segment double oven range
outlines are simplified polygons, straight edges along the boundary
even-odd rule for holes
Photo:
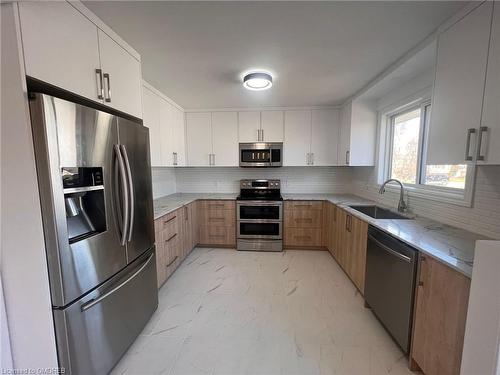
[[[283,215],[283,199],[281,195],[281,185],[280,180],[245,180],[240,180],[240,194],[237,199],[237,250],[264,251],[282,251],[283,247],[282,243]]]

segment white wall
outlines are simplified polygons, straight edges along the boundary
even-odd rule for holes
[[[152,167],[152,181],[153,199],[155,199],[167,195],[175,193],[177,191],[176,186],[175,168],[171,167]]]
[[[2,29],[1,38],[1,166],[1,240],[1,256],[0,267],[5,299],[14,368],[35,369],[57,367],[57,361],[43,233],[31,130],[28,109],[25,82],[25,74],[20,53],[20,41],[15,33],[18,27],[16,5],[2,3],[0,8]]]
[[[500,241],[478,241],[476,246],[470,293],[461,369],[461,375],[500,375],[500,272]]]
[[[210,168],[177,168],[175,171],[177,188],[177,192],[191,193],[206,192],[234,193],[239,191],[239,181],[244,178],[253,179],[261,178],[266,179],[276,178],[281,180],[282,184],[282,192],[287,193],[343,193],[348,192],[351,184],[351,168],[347,167],[292,167],[270,168],[244,168],[232,167],[228,168],[216,167]]]

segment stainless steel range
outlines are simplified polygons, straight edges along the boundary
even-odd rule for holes
[[[240,180],[240,194],[237,200],[237,250],[264,251],[282,251],[283,206],[281,194],[281,185],[280,180],[245,180]]]

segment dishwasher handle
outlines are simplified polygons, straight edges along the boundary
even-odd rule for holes
[[[373,241],[376,245],[389,254],[394,256],[407,263],[412,263],[412,258],[411,258],[392,249],[382,243],[373,236],[372,235],[368,235],[368,237],[369,241]]]

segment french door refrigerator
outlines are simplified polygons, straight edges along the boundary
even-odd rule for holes
[[[82,105],[40,93],[30,93],[30,106],[45,239],[52,303],[59,363],[68,374],[104,374],[109,372],[141,331],[157,307],[156,268],[154,252],[154,229],[148,129],[136,122]]]

